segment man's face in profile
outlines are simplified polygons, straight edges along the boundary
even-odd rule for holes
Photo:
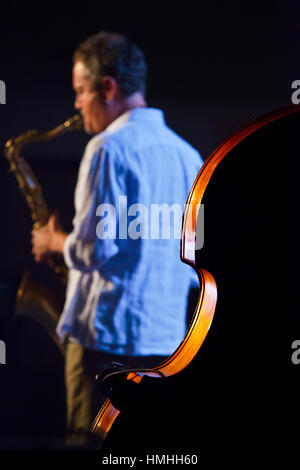
[[[73,71],[73,88],[76,94],[74,106],[76,110],[79,110],[83,118],[84,129],[89,134],[94,134],[103,131],[107,126],[109,124],[107,114],[105,103],[101,91],[95,89],[93,82],[88,77],[88,72],[85,66],[82,62],[79,61],[74,64]]]

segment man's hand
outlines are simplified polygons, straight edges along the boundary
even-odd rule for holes
[[[47,224],[39,229],[33,229],[31,233],[32,235],[32,251],[34,258],[36,262],[42,262],[47,260],[48,255],[52,252],[58,252],[63,253],[63,248],[64,244],[67,234],[62,230],[58,220],[57,213],[50,216]]]

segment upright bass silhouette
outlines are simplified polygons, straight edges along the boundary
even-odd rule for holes
[[[181,250],[181,260],[195,268],[199,278],[199,297],[195,312],[183,341],[168,360],[149,371],[110,371],[102,376],[102,382],[110,382],[110,396],[100,410],[93,425],[92,434],[98,446],[103,448],[152,446],[156,448],[193,447],[296,447],[298,442],[297,419],[300,414],[294,405],[298,383],[297,371],[291,360],[291,346],[300,329],[300,323],[297,312],[297,284],[295,275],[297,264],[297,239],[296,232],[298,155],[297,134],[299,127],[299,108],[292,106],[269,113],[246,124],[227,138],[205,162],[191,189],[183,219]],[[200,202],[205,204],[205,234],[204,247],[197,251],[197,215]]]

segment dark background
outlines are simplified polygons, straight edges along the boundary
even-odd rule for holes
[[[7,140],[30,129],[48,130],[74,114],[71,75],[73,53],[78,44],[88,36],[102,29],[121,32],[128,35],[144,49],[149,66],[149,74],[147,100],[150,106],[163,108],[168,125],[196,147],[205,158],[232,132],[249,120],[261,114],[291,103],[291,83],[298,78],[299,12],[296,2],[270,1],[245,5],[228,2],[199,3],[199,5],[186,7],[154,3],[137,6],[107,7],[90,2],[70,8],[63,3],[41,4],[33,7],[28,4],[21,6],[16,2],[6,3],[1,24],[1,79],[6,82],[7,104],[0,108],[0,142],[2,151]],[[36,144],[24,149],[23,153],[28,159],[40,179],[50,206],[59,208],[66,228],[70,227],[73,191],[78,165],[87,137],[82,132],[44,144]],[[4,228],[1,232],[1,259],[0,278],[14,277],[28,261],[28,216],[12,177],[7,176],[5,159],[0,163],[1,211]]]
[[[20,278],[26,267],[31,266],[30,241],[31,222],[28,211],[12,175],[8,174],[3,151],[6,140],[31,128],[47,131],[74,114],[74,96],[71,83],[72,55],[78,44],[88,36],[102,30],[117,31],[129,36],[142,47],[148,60],[149,72],[147,99],[149,106],[158,107],[164,110],[167,124],[198,149],[205,159],[232,132],[249,120],[274,109],[291,104],[291,81],[300,79],[299,60],[299,5],[295,2],[274,1],[245,3],[231,2],[184,2],[177,4],[170,2],[129,3],[122,6],[112,4],[105,6],[100,2],[24,4],[12,1],[1,6],[0,49],[0,79],[6,82],[7,104],[0,107],[0,158],[1,224],[0,247],[0,340],[9,337],[14,299]],[[17,360],[15,348],[7,348],[7,365],[0,365],[1,386],[5,393],[2,404],[6,403],[1,434],[4,447],[25,446],[44,446],[43,438],[40,444],[37,436],[44,416],[48,419],[47,439],[52,434],[54,442],[63,428],[64,403],[57,404],[57,396],[63,397],[62,362],[56,350],[52,350],[42,332],[34,333],[34,326],[26,336],[16,336],[21,351],[22,341],[34,343],[31,353],[35,358],[35,365],[29,356],[21,372],[13,367]],[[60,211],[62,224],[66,230],[70,230],[73,213],[73,193],[79,161],[88,138],[81,132],[44,144],[36,144],[24,149],[23,154],[31,164],[42,185],[49,206]],[[251,156],[251,165],[256,165],[261,157],[259,152]],[[37,387],[26,392],[23,386],[31,380]],[[30,420],[23,409],[35,406]],[[16,431],[15,422],[21,409],[23,414]],[[45,343],[53,356],[40,351]],[[49,376],[54,380],[49,386]]]

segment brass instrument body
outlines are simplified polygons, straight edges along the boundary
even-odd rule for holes
[[[59,341],[55,331],[56,326],[63,307],[67,277],[67,268],[61,255],[54,254],[47,259],[48,269],[53,270],[56,283],[50,282],[50,286],[42,283],[41,279],[37,279],[33,272],[27,271],[23,274],[20,285],[18,290],[14,313],[16,319],[21,315],[25,315],[33,319],[45,328],[62,353],[65,350]],[[75,115],[60,125],[51,130],[44,132],[39,132],[36,130],[30,130],[14,139],[7,140],[4,153],[9,163],[9,170],[14,174],[21,192],[29,208],[34,230],[38,229],[47,223],[50,215],[49,209],[43,196],[42,189],[30,166],[20,154],[21,151],[24,146],[32,143],[45,141],[53,139],[69,131],[80,130],[82,126],[82,119],[80,115]]]
[[[54,290],[49,289],[47,286],[36,280],[30,271],[26,271],[23,275],[17,293],[14,315],[16,319],[21,315],[24,315],[38,322],[50,335],[52,339],[60,351],[64,354],[64,347],[55,333],[56,326],[63,308],[64,296],[59,286]]]

